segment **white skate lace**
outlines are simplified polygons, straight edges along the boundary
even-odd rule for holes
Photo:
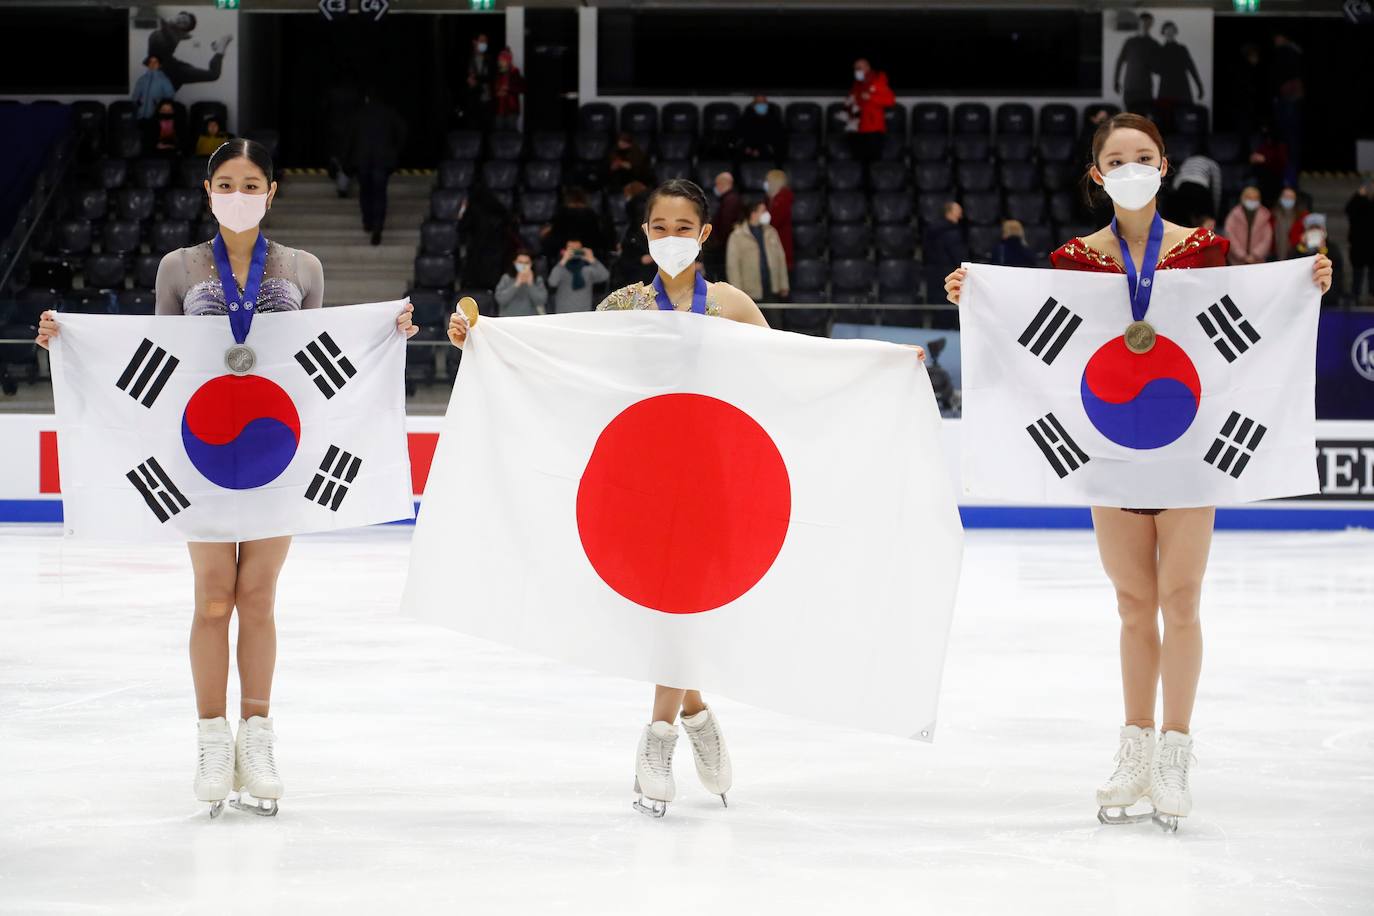
[[[671,772],[671,763],[675,742],[667,742],[651,732],[643,748],[642,759],[646,769],[657,777],[666,779]]]
[[[1124,738],[1114,759],[1117,768],[1108,781],[1110,786],[1130,782],[1134,772],[1138,769],[1144,753],[1145,740],[1143,736],[1135,738]]]
[[[719,732],[714,725],[714,719],[699,729],[688,729],[688,735],[698,756],[708,768],[714,770],[719,768],[721,757],[720,737]]]
[[[233,763],[233,753],[225,753],[228,748],[228,742],[222,741],[202,742],[199,749],[198,760],[198,778],[205,781],[214,782],[228,779]]]
[[[1186,747],[1173,745],[1163,745],[1158,750],[1159,757],[1155,765],[1156,782],[1163,788],[1172,792],[1186,792],[1188,788],[1189,765],[1196,762],[1196,758]]]
[[[277,775],[273,754],[273,734],[265,729],[257,729],[249,732],[244,741],[244,756],[247,767],[254,779],[275,779]]]

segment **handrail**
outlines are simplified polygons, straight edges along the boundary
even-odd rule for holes
[[[7,289],[16,267],[27,254],[33,235],[41,223],[50,204],[60,189],[64,187],[68,171],[75,157],[75,151],[71,148],[75,142],[76,128],[74,125],[66,136],[53,147],[59,150],[66,145],[67,153],[62,159],[60,173],[50,184],[45,198],[32,219],[24,236],[13,257],[0,276],[0,293]]]

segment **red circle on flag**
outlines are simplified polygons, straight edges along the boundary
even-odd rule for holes
[[[646,399],[627,408],[607,425],[596,443],[579,485],[576,510],[580,538],[589,561],[603,581],[620,595],[644,607],[677,615],[716,609],[744,595],[764,577],[781,550],[790,522],[791,492],[786,464],[769,434],[747,413],[721,400],[697,394],[669,394]]]

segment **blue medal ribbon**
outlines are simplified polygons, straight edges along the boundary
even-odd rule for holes
[[[696,272],[691,311],[697,314],[705,315],[708,285],[701,273]],[[663,285],[661,276],[656,275],[652,284],[659,310],[672,311],[676,308],[669,298]]]
[[[222,235],[216,234],[212,243],[217,272],[223,290],[231,331],[237,344],[243,344],[248,335],[257,305],[258,294],[264,276],[268,241],[260,231],[254,246],[247,278],[241,292],[234,276]]]
[[[1163,220],[1157,211],[1151,223],[1143,263],[1138,272],[1130,251],[1128,244],[1119,230],[1116,218],[1112,219],[1111,228],[1118,241],[1128,281],[1133,317],[1135,321],[1143,320],[1148,309],[1152,292],[1153,278],[1157,265],[1164,233]]]

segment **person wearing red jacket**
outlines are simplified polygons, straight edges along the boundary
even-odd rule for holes
[[[513,63],[513,55],[510,48],[504,48],[497,57],[497,71],[491,82],[493,122],[493,127],[498,130],[517,130],[521,108],[520,98],[525,89],[525,82],[522,73]]]
[[[857,159],[866,163],[876,160],[881,156],[887,129],[884,110],[896,104],[895,96],[890,87],[885,73],[873,69],[868,60],[860,58],[854,63],[854,80],[847,97],[854,154]]]

